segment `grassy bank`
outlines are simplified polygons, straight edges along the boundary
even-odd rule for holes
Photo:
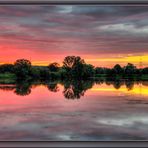
[[[16,78],[15,74],[7,73],[2,73],[4,74],[0,74],[0,83],[3,84],[11,84],[16,82]]]
[[[127,80],[125,79],[133,80],[144,81],[148,81],[148,74],[144,74],[140,76],[138,75],[132,75],[127,77],[127,76],[124,77],[120,75],[108,76],[105,74],[99,74],[95,75],[96,76],[90,78],[90,79],[95,80],[100,80],[104,81],[109,80],[115,80],[113,81],[120,80]],[[3,84],[12,84],[16,83],[16,75],[11,73],[4,73],[2,74],[1,72],[0,77],[0,83]],[[55,77],[54,81],[57,80],[61,81],[60,80],[59,76],[58,78],[59,73],[57,71]],[[32,79],[33,82],[33,80],[36,81],[40,81],[40,79]],[[45,80],[47,79],[43,80],[46,82],[48,82],[51,80],[49,79]]]
[[[148,75],[143,75],[140,77],[141,79],[142,80],[148,81]]]
[[[110,76],[106,74],[98,74],[93,77],[92,78],[92,79],[97,80],[109,80],[107,79],[116,80],[124,80],[128,79],[131,80],[135,80],[148,81],[148,74],[144,74],[140,76],[135,74],[136,75],[130,75],[126,76],[118,75]]]

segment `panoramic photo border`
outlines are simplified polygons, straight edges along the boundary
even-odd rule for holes
[[[148,140],[139,140],[137,141],[133,140],[129,140],[127,141],[86,141],[63,141],[65,142],[59,141],[0,141],[0,147],[147,147],[148,145]],[[63,0],[59,1],[60,0],[52,1],[36,1],[34,0],[30,1],[28,0],[24,1],[19,0],[15,1],[11,0],[7,1],[7,0],[5,1],[0,1],[0,5],[48,5],[46,4],[53,5],[94,5],[135,5],[148,5],[148,1],[133,1],[135,0],[130,1],[126,0],[127,1],[117,0],[111,1],[113,0],[105,1],[87,1],[83,0],[81,1],[75,0],[77,1],[66,0],[68,1]]]

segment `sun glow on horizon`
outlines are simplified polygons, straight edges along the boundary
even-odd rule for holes
[[[88,58],[85,60],[88,64],[89,62],[93,63],[97,63],[99,62],[100,64],[100,61],[103,65],[103,63],[105,64],[109,62],[110,66],[108,67],[111,67],[115,65],[115,64],[119,64],[124,65],[128,63],[132,63],[137,66],[139,66],[139,65],[141,62],[143,66],[146,67],[148,66],[148,55],[143,55],[139,56],[135,55],[136,56],[132,55],[134,56],[117,57],[103,58]]]
[[[108,57],[110,58],[103,57],[99,58],[91,57],[90,59],[88,55],[84,56],[82,56],[80,55],[81,58],[84,59],[87,64],[91,64],[95,66],[95,67],[99,66],[97,67],[110,67],[110,68],[114,66],[116,64],[121,64],[119,65],[124,66],[128,63],[131,63],[138,67],[139,67],[140,63],[141,63],[143,67],[147,67],[148,65],[148,56],[147,54],[145,55],[138,56],[136,55],[129,56],[113,57]],[[64,64],[62,63],[64,59],[63,57],[59,57],[57,62],[56,57],[52,58],[48,60],[47,58],[44,60],[30,60],[33,66],[47,66],[51,63],[55,62],[59,63],[60,67],[61,66]],[[12,61],[8,60],[8,62],[6,62],[0,61],[0,65],[5,64],[14,64],[15,61]],[[26,58],[24,59],[28,59],[28,60],[30,59]],[[79,56],[78,54],[77,56]]]

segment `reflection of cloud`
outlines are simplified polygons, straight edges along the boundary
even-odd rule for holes
[[[63,97],[62,92],[63,87],[60,86],[61,90],[56,93],[50,93],[48,89],[42,85],[38,87],[32,87],[32,93],[24,98],[19,96],[18,98],[12,93],[9,98],[7,92],[0,96],[4,99],[0,99],[1,103],[0,110],[1,111],[0,118],[1,122],[0,127],[0,140],[57,140],[62,141],[69,140],[67,141],[76,140],[80,141],[97,140],[144,140],[148,139],[148,118],[147,116],[148,108],[146,104],[128,104],[126,100],[130,98],[134,99],[132,94],[130,97],[125,95],[121,97],[121,95],[117,96],[117,92],[113,92],[114,96],[110,92],[102,94],[104,95],[100,95],[90,90],[86,91],[84,98],[77,101],[68,101]],[[97,88],[101,85],[98,85],[94,88]],[[143,96],[140,97],[144,100]],[[140,98],[137,95],[136,98]],[[104,87],[104,85],[100,87]]]
[[[63,141],[72,140],[70,136],[71,135],[62,134],[61,135],[57,135],[57,137],[58,139]]]
[[[121,126],[125,126],[129,127],[130,126],[135,126],[133,125],[137,123],[142,124],[148,124],[148,117],[144,116],[136,117],[138,116],[130,116],[132,117],[120,118],[113,118],[115,119],[109,118],[103,119],[103,118],[96,121],[98,123],[105,124],[106,125]]]

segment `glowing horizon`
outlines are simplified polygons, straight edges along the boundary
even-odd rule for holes
[[[148,65],[148,55],[143,55],[139,56],[135,55],[137,56],[129,56],[123,57],[113,58],[115,57],[109,58],[88,58],[84,59],[87,64],[91,64],[95,66],[96,67],[110,67],[110,68],[117,64],[121,64],[119,65],[124,66],[128,63],[131,63],[138,67],[138,69],[141,65],[139,64],[142,64],[142,67],[147,67]],[[46,66],[50,64],[51,63],[56,62],[60,64],[58,65],[62,66],[63,63],[62,62],[64,59],[63,57],[63,60],[61,58],[60,62],[57,62],[56,59],[45,60],[31,61],[32,65],[35,66]],[[0,62],[0,65],[5,64],[14,64],[15,61],[11,62]],[[107,63],[109,62],[109,64],[105,64]]]

